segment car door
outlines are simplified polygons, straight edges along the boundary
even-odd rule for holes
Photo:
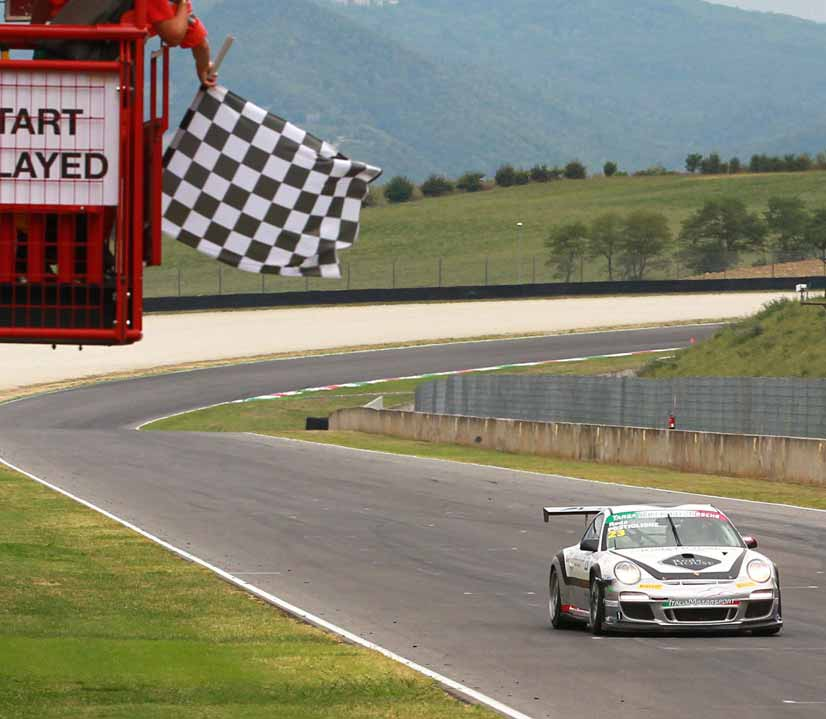
[[[566,558],[567,572],[571,591],[570,596],[574,599],[573,603],[580,608],[587,608],[589,587],[590,571],[598,553],[585,551],[576,546],[566,551]],[[599,547],[604,519],[604,514],[598,514],[588,526],[580,541],[586,540],[596,540]]]

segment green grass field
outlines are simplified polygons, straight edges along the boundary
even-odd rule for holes
[[[738,198],[754,209],[764,209],[771,195],[800,196],[810,207],[821,207],[826,189],[826,172],[763,175],[632,177],[538,184],[368,208],[363,213],[361,238],[353,249],[342,253],[344,277],[341,281],[265,278],[224,267],[176,241],[166,242],[164,267],[149,269],[146,283],[148,295],[175,295],[180,287],[182,294],[217,293],[220,280],[222,292],[245,292],[409,286],[504,284],[518,281],[525,282],[555,281],[551,270],[545,266],[544,241],[553,225],[571,219],[588,220],[605,211],[655,210],[666,214],[675,233],[682,221],[708,199],[724,197]],[[651,278],[671,278],[685,274],[676,262],[668,261],[654,271]],[[597,261],[584,266],[584,280],[607,279],[603,265]],[[525,223],[518,236],[515,223]]]
[[[384,396],[386,408],[403,405],[413,401],[415,385],[424,380],[407,380],[271,400],[225,405],[178,416],[149,425],[146,430],[184,431],[250,432],[391,453],[489,465],[547,474],[558,474],[600,481],[803,506],[826,509],[826,488],[785,483],[684,473],[657,468],[616,466],[513,454],[446,444],[437,444],[350,432],[308,432],[303,430],[306,416],[327,416],[336,409],[361,406],[378,396]],[[663,357],[639,356],[545,365],[539,367],[503,370],[508,373],[599,374],[653,366],[668,361]]]
[[[444,693],[435,683],[375,653],[355,647],[297,621],[98,514],[19,475],[0,468],[0,700],[1,719],[348,719],[447,719],[492,717],[494,713],[464,704]]]
[[[676,355],[673,359],[654,363],[642,371],[642,375],[649,378],[723,376],[826,378],[826,313],[822,307],[804,305],[797,301],[786,300],[772,303],[754,316],[723,328],[710,339]]]

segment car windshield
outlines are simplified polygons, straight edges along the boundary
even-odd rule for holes
[[[742,546],[741,539],[725,516],[718,512],[710,510],[647,510],[622,512],[610,515],[606,521],[607,545],[608,549],[631,549],[651,547],[692,546],[737,547]]]

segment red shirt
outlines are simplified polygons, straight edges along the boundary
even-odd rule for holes
[[[157,34],[156,25],[160,23],[174,18],[176,10],[168,0],[147,0],[147,22],[151,36]],[[186,34],[180,46],[184,48],[192,48],[201,45],[208,36],[206,29],[199,19],[191,16]],[[49,0],[51,8],[50,13],[50,19],[54,17],[69,0]],[[128,11],[121,19],[122,23],[134,23],[134,11]]]

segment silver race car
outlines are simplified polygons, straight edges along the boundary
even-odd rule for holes
[[[560,550],[551,563],[549,581],[549,612],[554,629],[580,622],[588,623],[594,635],[611,629],[650,630],[749,630],[754,634],[775,634],[782,629],[780,578],[776,565],[756,550],[757,540],[741,536],[724,513],[709,505],[682,505],[674,507],[646,506],[592,507],[546,507],[543,511],[545,523],[553,516],[585,515],[588,526],[579,544]]]

